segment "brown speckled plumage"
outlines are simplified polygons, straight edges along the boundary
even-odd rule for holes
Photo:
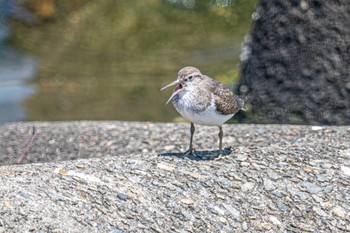
[[[211,80],[213,81],[212,89],[211,87],[211,92],[213,92],[216,106],[219,113],[225,115],[238,113],[237,112],[242,109],[244,105],[244,101],[237,96],[233,94],[233,93],[229,88],[215,80]]]
[[[244,107],[244,101],[237,96],[233,94],[231,90],[223,84],[213,79],[208,76],[202,74],[197,68],[193,67],[185,67],[179,71],[178,75],[179,79],[185,80],[187,78],[191,75],[194,76],[194,81],[197,81],[197,92],[198,98],[202,98],[201,99],[198,110],[199,112],[210,105],[211,94],[213,93],[215,103],[217,108],[217,112],[224,115],[235,114]]]

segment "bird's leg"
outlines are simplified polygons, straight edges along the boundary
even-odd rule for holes
[[[222,143],[223,133],[222,126],[219,126],[219,135],[218,133],[219,139],[219,155],[222,155]]]
[[[185,152],[185,155],[195,155],[194,152],[194,150],[192,146],[194,131],[195,133],[195,128],[193,123],[191,121],[191,126],[190,130],[191,134],[190,141],[189,149]]]
[[[220,159],[222,155],[222,143],[223,133],[222,126],[219,126],[219,135],[218,133],[219,139],[219,151],[217,155],[216,159]]]

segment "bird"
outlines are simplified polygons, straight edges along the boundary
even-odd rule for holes
[[[190,134],[191,132],[189,148],[184,154],[196,156],[192,144],[195,131],[195,124],[210,126],[217,126],[219,129],[219,150],[216,156],[221,157],[222,153],[222,144],[223,134],[222,125],[239,111],[244,109],[244,101],[232,92],[228,87],[216,80],[202,73],[198,68],[192,66],[188,66],[181,69],[178,73],[176,80],[160,89],[162,91],[169,87],[176,85],[170,97],[166,103],[167,104],[172,100],[173,105],[179,114],[191,123],[190,128]]]

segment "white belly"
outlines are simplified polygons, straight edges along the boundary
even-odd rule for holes
[[[216,110],[215,104],[212,97],[212,101],[208,108],[203,111],[194,111],[192,106],[191,105],[191,101],[182,102],[180,107],[176,105],[174,105],[177,111],[186,119],[191,122],[195,124],[211,126],[222,126],[222,124],[234,116],[234,114],[225,115],[219,114]],[[184,101],[184,99],[180,99],[179,102]],[[184,95],[183,98],[187,98]]]

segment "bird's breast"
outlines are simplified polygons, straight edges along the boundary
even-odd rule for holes
[[[214,99],[212,93],[206,93],[202,91],[193,89],[187,88],[187,90],[184,90],[174,97],[172,101],[174,106],[177,110],[182,109],[188,110],[196,112],[200,112],[203,111],[211,105]]]

